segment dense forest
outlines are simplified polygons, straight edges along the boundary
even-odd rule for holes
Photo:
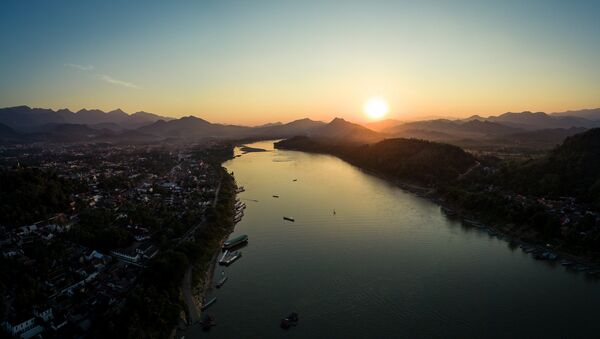
[[[562,196],[576,197],[580,202],[590,202],[595,204],[596,208],[600,208],[600,129],[592,129],[583,133],[569,137],[562,144],[551,151],[547,156],[522,163],[512,163],[505,166],[496,178],[498,182],[504,181],[510,188],[523,194],[544,195],[556,198]]]
[[[138,284],[127,297],[121,309],[114,313],[109,314],[92,329],[91,338],[166,338],[170,337],[179,317],[180,313],[184,308],[180,290],[181,282],[187,269],[191,265],[200,272],[204,272],[212,257],[219,249],[221,240],[230,232],[233,225],[233,207],[236,195],[234,179],[222,168],[222,177],[220,194],[216,206],[209,208],[206,213],[207,218],[206,223],[197,231],[194,242],[185,242],[179,245],[167,248],[153,259],[149,268],[145,270],[139,278]]]
[[[395,180],[410,181],[425,185],[433,185],[451,181],[478,163],[474,157],[457,146],[415,139],[404,139],[400,138],[383,140],[374,144],[364,144],[348,143],[323,139],[313,139],[306,137],[297,137],[277,142],[274,147],[278,148],[311,152],[332,154],[359,167],[370,170]]]
[[[18,168],[16,169],[0,169],[0,225],[11,227],[21,226],[35,222],[47,217],[51,214],[64,211],[68,208],[71,194],[81,192],[84,188],[80,182],[61,178],[54,172],[31,168]]]
[[[542,157],[517,161],[506,161],[492,157],[475,157],[455,146],[413,139],[388,139],[372,145],[353,144],[338,140],[297,137],[276,143],[277,148],[332,154],[357,166],[392,179],[430,186],[435,198],[457,210],[461,214],[474,217],[505,232],[532,242],[544,241],[559,244],[570,251],[593,257],[600,255],[600,224],[593,211],[600,211],[600,129],[593,129],[586,132],[572,136]]]

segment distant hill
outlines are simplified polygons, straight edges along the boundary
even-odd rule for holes
[[[112,136],[116,133],[106,129],[101,130],[92,128],[86,125],[80,124],[50,124],[43,127],[44,132],[31,135],[37,139],[53,142],[67,142],[90,141],[100,137]]]
[[[563,128],[547,129],[521,132],[508,135],[504,138],[497,140],[510,143],[516,146],[525,146],[530,148],[547,149],[552,148],[562,143],[566,138],[586,131],[586,129],[581,127],[573,127],[569,128]]]
[[[359,167],[366,169],[393,179],[414,182],[427,185],[446,182],[453,180],[476,164],[475,158],[460,148],[452,145],[414,139],[388,139],[369,145],[365,145],[328,139],[318,139],[306,137],[296,137],[275,143],[275,148],[297,150],[311,152],[332,154]]]
[[[600,120],[588,119],[595,116],[597,110],[581,110],[549,114],[538,112],[505,113],[498,116],[492,116],[485,118],[479,115],[475,115],[465,119],[440,119],[409,122],[390,127],[380,132],[392,137],[416,138],[451,143],[462,147],[490,149],[496,147],[509,147],[517,149],[548,149],[560,143],[567,137],[590,128],[600,127]],[[570,116],[572,112],[581,116]]]
[[[96,109],[89,110],[83,109],[77,112],[73,112],[67,109],[62,109],[55,111],[50,109],[36,108],[31,108],[27,106],[18,106],[14,107],[0,108],[0,122],[14,129],[27,132],[37,131],[41,128],[49,124],[83,124],[87,125],[106,124],[116,124],[123,128],[137,128],[146,124],[152,123],[158,120],[171,120],[171,118],[163,117],[155,114],[144,112],[138,112],[130,115],[119,109],[108,112],[104,112]]]
[[[308,133],[308,135],[314,138],[325,138],[342,140],[349,142],[370,143],[382,140],[384,137],[380,134],[358,124],[352,123],[340,118],[335,118],[329,123],[313,130]]]
[[[591,109],[573,110],[562,112],[551,113],[552,116],[559,116],[557,117],[566,116],[577,117],[584,118],[590,120],[600,120],[600,108],[594,108],[596,109]]]
[[[434,120],[411,122],[403,124],[385,130],[382,132],[396,136],[413,136],[414,131],[429,132],[433,132],[440,133],[441,140],[448,139],[446,140],[462,138],[479,138],[509,134],[521,131],[521,129],[497,123],[484,120],[455,120],[440,119]]]
[[[534,130],[554,128],[563,128],[580,127],[591,128],[600,126],[600,121],[595,121],[573,116],[555,116],[549,115],[543,112],[529,112],[516,113],[508,112],[496,117],[490,117],[484,120],[499,123],[509,126],[525,129]]]
[[[32,131],[41,126],[53,123],[66,123],[65,116],[67,115],[63,112],[56,112],[49,109],[35,108],[33,109],[27,106],[19,106],[0,109],[0,123],[4,124],[14,129],[22,131]]]
[[[301,119],[286,123],[276,122],[254,127],[213,123],[194,116],[189,116],[177,119],[164,117],[143,111],[129,114],[119,109],[107,112],[96,109],[83,109],[75,113],[67,109],[55,110],[23,106],[0,108],[0,123],[11,129],[17,134],[11,138],[5,137],[3,142],[15,142],[31,140],[45,140],[92,141],[96,138],[109,142],[113,136],[117,142],[124,142],[131,139],[137,142],[173,139],[206,138],[226,138],[231,139],[254,138],[289,138],[295,136],[309,136],[317,138],[328,138],[363,143],[373,143],[389,137],[418,138],[434,141],[447,142],[468,147],[482,145],[509,145],[547,148],[559,143],[566,137],[584,129],[600,127],[600,109],[594,109],[553,113],[534,112],[506,113],[498,116],[484,117],[477,115],[464,119],[439,119],[416,121],[403,123],[397,120],[391,119],[361,125],[337,118],[328,123],[306,119]],[[55,125],[77,125],[81,127],[72,127],[74,135],[69,138],[67,126],[63,131],[49,130]],[[86,126],[96,131],[84,130],[82,126]]]
[[[25,141],[25,136],[6,125],[1,123],[0,124],[0,143],[17,143]]]
[[[366,126],[365,127],[377,132],[380,132],[391,128],[399,125],[403,123],[402,121],[394,119],[384,119],[384,120],[366,123],[362,125]]]
[[[161,137],[180,138],[194,138],[217,137],[240,137],[249,135],[252,129],[251,127],[215,124],[209,122],[203,119],[192,116],[168,121],[160,120],[146,126],[139,128],[138,131],[149,134]]]
[[[297,120],[284,124],[280,123],[276,124],[269,124],[254,128],[252,132],[253,135],[262,136],[270,136],[278,138],[283,138],[301,135],[304,135],[325,125],[325,123],[320,121],[316,121],[306,118]]]
[[[342,119],[335,119],[328,124],[308,119],[302,119],[283,124],[277,124],[255,127],[215,124],[193,116],[167,121],[160,120],[152,124],[136,129],[140,132],[163,138],[201,138],[212,137],[233,139],[254,137],[267,138],[286,138],[294,136],[307,135],[324,138],[344,139],[361,142],[371,142],[382,139],[381,135],[362,126],[348,122]]]

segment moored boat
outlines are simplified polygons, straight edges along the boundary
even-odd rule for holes
[[[228,279],[228,277],[226,276],[222,277],[216,284],[216,288],[221,288],[225,283]]]
[[[204,310],[213,305],[217,300],[217,299],[218,298],[214,297],[202,304],[201,310]]]
[[[228,241],[225,241],[222,247],[224,249],[228,249],[248,241],[248,236],[246,235],[241,235],[236,237],[226,240]]]
[[[441,208],[442,212],[449,216],[457,216],[458,213],[452,209],[442,206]]]
[[[219,264],[222,265],[228,266],[241,257],[242,253],[238,251],[230,252],[226,251],[222,257],[219,261]]]
[[[281,319],[280,323],[280,327],[284,329],[288,329],[292,326],[297,326],[299,319],[298,314],[294,312],[293,312],[285,318]]]
[[[294,222],[295,220],[294,218],[290,217],[285,217],[284,215],[283,219],[289,221]]]

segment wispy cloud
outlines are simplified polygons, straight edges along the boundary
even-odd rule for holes
[[[108,83],[117,85],[130,88],[139,89],[141,88],[135,84],[123,80],[117,79],[111,76],[105,74],[95,73],[94,75],[96,78]],[[65,63],[64,66],[76,69],[87,72],[94,70],[94,65],[85,65],[69,63]]]
[[[67,67],[69,67],[77,69],[84,71],[89,71],[94,69],[94,66],[90,65],[84,65],[68,63],[64,65]]]
[[[98,78],[104,81],[109,83],[118,85],[131,88],[139,89],[140,87],[130,82],[125,81],[117,79],[114,78],[108,75],[102,74],[97,74]]]

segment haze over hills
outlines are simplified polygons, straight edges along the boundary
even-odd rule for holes
[[[594,109],[570,110],[568,111],[551,113],[551,115],[556,116],[567,116],[578,117],[587,119],[592,120],[600,120],[600,108],[596,108]]]
[[[562,112],[549,114],[541,112],[526,112],[514,113],[510,112],[485,118],[477,115],[464,119],[440,119],[409,122],[386,128],[382,132],[389,136],[396,137],[409,137],[454,143],[465,147],[480,146],[484,143],[508,146],[535,148],[550,148],[562,142],[566,137],[588,129],[600,126],[600,119],[592,119],[600,109]]]
[[[74,112],[67,109],[62,109],[55,111],[51,109],[37,108],[31,108],[28,106],[17,106],[15,107],[8,107],[0,109],[0,122],[16,130],[27,132],[33,132],[47,124],[59,124],[63,123],[92,125],[103,124],[115,124],[121,128],[137,128],[154,122],[160,120],[170,120],[173,119],[146,112],[137,112],[130,115],[118,109],[109,112],[105,112],[95,109],[90,110],[84,109]]]
[[[349,122],[341,118],[335,118],[328,124],[320,127],[309,132],[309,135],[314,138],[320,138],[341,139],[353,142],[370,143],[382,140],[384,136],[363,126]]]
[[[396,119],[385,119],[378,121],[365,123],[364,126],[374,131],[380,132],[385,130],[399,125],[403,123],[404,122]],[[428,120],[430,119],[425,119]]]
[[[171,139],[225,138],[232,139],[255,138],[285,138],[304,135],[319,138],[342,139],[363,143],[372,143],[387,138],[397,137],[414,138],[447,142],[467,147],[488,143],[524,147],[534,147],[549,148],[563,141],[566,137],[600,125],[600,119],[595,119],[600,109],[592,109],[548,114],[541,112],[506,113],[488,117],[474,116],[464,119],[440,119],[406,122],[390,119],[359,125],[337,117],[328,123],[305,118],[286,123],[276,122],[253,127],[213,123],[197,117],[189,116],[177,119],[164,117],[152,113],[138,112],[130,115],[119,109],[107,112],[95,109],[73,112],[65,109],[56,110],[19,106],[0,109],[0,141],[6,143],[40,141],[61,142],[96,141],[133,142],[156,141]]]
[[[440,133],[441,138],[455,139],[462,138],[479,138],[487,136],[504,135],[521,131],[521,129],[512,127],[505,125],[484,120],[472,120],[468,121],[460,120],[448,120],[442,119],[440,120],[435,120],[411,122],[384,129],[383,132],[388,134],[397,135],[402,134],[408,136],[424,132],[435,132]]]

